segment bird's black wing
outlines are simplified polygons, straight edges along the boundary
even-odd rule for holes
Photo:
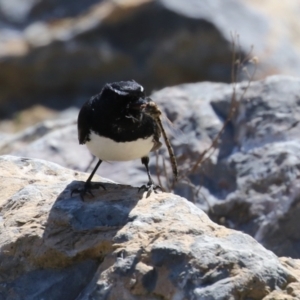
[[[78,130],[78,139],[80,144],[85,144],[88,140],[89,142],[89,136],[91,131],[92,116],[92,112],[91,101],[89,100],[83,105],[79,113],[77,122]]]

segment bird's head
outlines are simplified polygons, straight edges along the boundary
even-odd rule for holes
[[[139,84],[133,80],[131,81],[123,81],[106,84],[102,92],[102,96],[103,96],[107,99],[107,103],[114,109],[117,114],[118,112],[126,117],[139,120],[142,115],[144,106],[149,100],[145,97],[144,88]]]

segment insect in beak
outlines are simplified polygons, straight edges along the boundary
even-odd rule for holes
[[[142,113],[144,108],[147,103],[147,100],[143,98],[139,98],[138,101],[132,102],[127,105],[127,111],[126,118],[132,119],[133,122],[141,122],[143,115]]]
[[[139,110],[143,109],[143,108],[148,102],[147,100],[143,98],[139,98],[138,101],[132,102],[128,104],[128,108],[131,109],[135,110]]]

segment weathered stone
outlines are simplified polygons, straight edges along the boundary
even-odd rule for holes
[[[0,142],[0,154],[7,154],[22,149],[29,144],[43,137],[50,132],[64,128],[72,124],[76,125],[77,119],[78,110],[74,108],[75,109],[69,109],[61,113],[57,114],[55,118],[43,121],[33,126],[29,127],[22,131],[16,134],[4,135]]]
[[[285,258],[280,260],[249,236],[213,223],[206,214],[187,200],[173,194],[162,193],[154,194],[147,198],[135,188],[105,182],[106,189],[93,190],[94,197],[87,196],[84,203],[78,195],[70,196],[70,190],[83,183],[77,180],[83,180],[87,176],[45,161],[7,156],[1,156],[0,161],[2,180],[0,184],[1,191],[0,272],[0,299],[57,299],[142,299],[279,299],[298,299],[299,283],[299,261]]]
[[[234,229],[241,230],[251,235],[266,247],[279,255],[299,257],[300,238],[298,233],[299,157],[300,150],[298,134],[300,121],[299,108],[300,80],[292,77],[277,76],[253,83],[248,88],[246,83],[237,84],[235,88],[237,101],[236,116],[230,121],[218,143],[218,149],[198,168],[192,172],[189,171],[220,130],[228,114],[234,86],[220,83],[205,83],[187,84],[163,89],[151,95],[174,125],[182,131],[188,144],[184,144],[181,140],[171,135],[171,141],[178,160],[180,179],[178,184],[173,187],[167,151],[163,150],[159,152],[159,172],[157,172],[155,153],[150,157],[152,175],[160,173],[160,181],[165,188],[190,200],[206,211],[213,220]],[[66,125],[54,130],[30,143],[18,143],[23,147],[19,149],[12,143],[7,143],[16,155],[49,160],[73,169],[84,171],[91,161],[91,156],[85,146],[78,144],[75,124],[67,123]],[[144,185],[147,179],[144,166],[137,160],[129,162],[103,163],[99,169],[98,173],[116,182],[138,186]],[[166,175],[163,170],[162,158],[166,158]],[[70,119],[76,120],[77,111]],[[27,141],[23,137],[21,141]]]
[[[279,255],[285,255],[295,257],[299,257],[298,213],[297,207],[299,191],[299,151],[300,147],[298,134],[299,130],[300,113],[299,106],[300,81],[298,78],[277,76],[269,78],[263,81],[252,83],[239,103],[237,109],[237,116],[231,121],[232,131],[232,142],[234,146],[229,154],[220,160],[235,177],[231,178],[236,182],[236,189],[229,193],[213,206],[213,210],[210,215],[215,220],[233,228],[238,228],[250,234],[267,247]],[[216,111],[224,117],[228,112],[230,99],[223,95],[223,99],[217,98],[212,103]],[[246,85],[242,85],[237,88],[237,98],[241,97]]]

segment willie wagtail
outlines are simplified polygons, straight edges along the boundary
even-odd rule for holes
[[[91,194],[91,181],[97,169],[103,161],[126,161],[138,159],[145,165],[148,176],[148,183],[140,188],[146,190],[150,193],[160,187],[154,184],[149,171],[149,152],[154,151],[162,146],[159,140],[161,134],[161,130],[155,118],[150,114],[146,113],[144,108],[152,99],[145,97],[144,88],[139,84],[133,80],[110,83],[106,84],[100,93],[94,96],[84,104],[79,113],[78,118],[78,138],[80,144],[85,144],[91,153],[99,159],[94,169],[81,190],[76,189],[72,192],[79,192],[82,198],[87,192]],[[105,189],[103,185],[100,186]]]

